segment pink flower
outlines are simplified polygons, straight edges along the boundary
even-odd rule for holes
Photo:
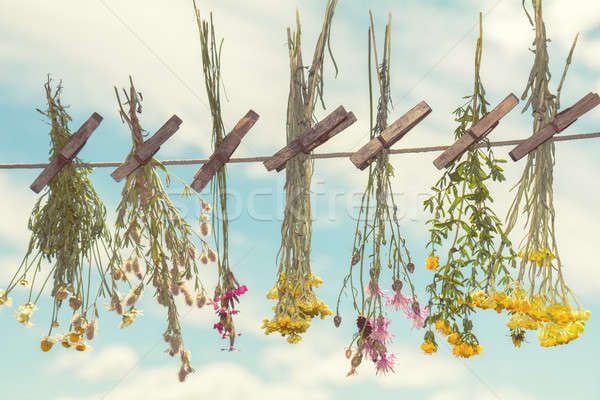
[[[218,309],[217,313],[220,315],[222,315],[227,314],[228,310],[226,307],[222,307]]]
[[[239,313],[241,311],[237,310],[231,310],[230,309],[229,314],[234,315]]]
[[[243,286],[239,286],[236,290],[236,294],[238,295],[241,295],[247,292],[248,290],[246,285],[241,285]]]
[[[387,330],[391,321],[385,317],[381,320],[378,318],[376,321],[370,320],[371,326],[374,328],[370,334],[370,338],[377,340],[384,344],[391,341],[392,336]]]
[[[213,325],[213,329],[217,329],[221,335],[222,331],[223,333],[223,325],[220,321],[219,323],[217,323]]]
[[[396,355],[392,353],[388,353],[384,352],[385,353],[381,353],[381,358],[377,361],[376,366],[376,374],[383,373],[384,375],[389,372],[394,372],[393,366],[394,366]]]
[[[406,297],[399,291],[398,290],[393,297],[388,297],[386,304],[387,306],[391,306],[390,305],[394,307],[397,312],[401,306],[403,310],[406,310],[412,303],[411,299],[407,297]]]
[[[373,296],[371,295],[381,296],[385,298],[386,300],[389,298],[383,290],[377,285],[374,285],[372,281],[369,281],[369,282],[366,289],[367,294]],[[375,286],[375,290],[374,291],[374,286]]]
[[[366,340],[363,347],[363,352],[364,356],[368,356],[375,361],[377,360],[378,354],[375,348],[372,347],[369,340]]]
[[[233,297],[234,294],[233,291],[226,291],[224,295],[225,300],[226,299],[229,299]]]
[[[213,305],[215,311],[219,309],[220,305],[217,302],[219,301],[219,297],[218,297],[213,300],[209,299],[207,303],[205,304],[212,305]]]
[[[413,328],[423,328],[424,322],[427,317],[429,313],[429,307],[417,306],[408,307],[404,310],[406,318],[413,319]]]

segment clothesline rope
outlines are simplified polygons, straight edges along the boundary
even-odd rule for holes
[[[424,153],[429,152],[444,151],[451,146],[431,146],[429,147],[408,148],[400,149],[390,149],[388,154]],[[570,135],[560,136],[554,136],[548,141],[567,141],[585,139],[600,138],[600,132],[595,133]],[[46,167],[49,163],[40,163],[36,164],[0,164],[0,169],[41,169]],[[195,165],[207,163],[208,159],[188,159],[186,160],[169,160],[159,161],[164,165]],[[351,152],[340,152],[336,153],[311,154],[307,157],[314,159],[347,158],[354,154]],[[261,156],[257,157],[247,157],[231,158],[227,163],[239,163],[262,162],[271,158],[271,156]],[[123,163],[119,162],[96,162],[94,163],[82,163],[77,166],[82,167],[101,168],[110,167],[118,167]],[[489,142],[491,147],[497,147],[518,145],[526,140],[508,140],[506,141]],[[485,143],[479,143],[476,147],[486,147]]]

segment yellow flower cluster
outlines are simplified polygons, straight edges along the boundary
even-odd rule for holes
[[[453,333],[453,330],[449,323],[443,320],[436,320],[435,325],[436,328],[442,335],[447,336]]]
[[[273,332],[280,332],[282,336],[286,336],[289,343],[298,343],[302,338],[297,334],[306,332],[310,325],[310,321],[315,317],[319,315],[322,320],[328,315],[332,315],[332,313],[326,304],[316,296],[312,290],[313,287],[317,287],[323,282],[321,278],[315,276],[310,272],[302,284],[294,286],[290,283],[287,288],[285,286],[285,274],[283,271],[280,276],[278,286],[274,286],[267,294],[267,299],[281,300],[278,304],[272,308],[275,312],[273,319],[263,319],[261,328],[265,330],[265,334],[267,335]],[[288,289],[291,294],[293,291],[293,300],[283,296]],[[280,292],[283,298],[282,300],[279,296]]]
[[[483,347],[478,344],[471,344],[463,342],[460,342],[454,346],[453,351],[453,355],[459,357],[468,358],[479,354],[483,351]]]
[[[540,251],[530,250],[527,255],[527,260],[535,262],[541,265],[543,261],[545,266],[549,266],[555,257],[555,255],[548,249],[544,249]],[[525,257],[525,252],[526,251],[522,250],[518,253],[518,257],[523,258]]]
[[[450,324],[446,321],[439,319],[435,321],[435,326],[439,333],[443,335],[443,336],[447,336],[447,340],[449,344],[453,345],[453,355],[460,357],[468,358],[480,354],[484,349],[476,343],[468,343],[461,341],[459,333],[454,332]],[[424,350],[423,347],[424,346],[420,347]]]
[[[584,332],[585,322],[581,321],[577,321],[573,322],[562,323],[548,322],[538,333],[538,338],[541,346],[546,347],[554,346],[568,343],[572,340],[578,338],[580,334]]]
[[[295,291],[293,286],[290,282],[287,288],[285,288],[285,272],[281,272],[279,280],[279,284],[270,289],[267,294],[267,299],[279,299],[279,293],[280,291],[283,295],[288,289],[290,292],[294,291],[294,297],[297,298],[300,294],[300,288],[296,287]],[[318,288],[323,282],[322,278],[313,275],[311,271],[306,279],[306,284],[311,288],[313,287]]]
[[[434,343],[429,341],[425,341],[421,346],[421,349],[427,354],[431,354],[437,351],[437,347]]]
[[[429,256],[426,260],[426,268],[429,270],[435,270],[438,266],[438,257],[436,256]]]
[[[541,345],[545,347],[565,344],[579,336],[584,331],[585,321],[589,319],[591,312],[583,309],[573,310],[569,303],[550,301],[547,296],[538,294],[529,297],[517,282],[515,287],[510,294],[503,292],[496,292],[490,295],[480,290],[471,294],[473,305],[483,309],[493,308],[500,312],[503,308],[512,313],[506,325],[512,329],[521,329],[536,330],[542,328],[538,335]],[[539,257],[539,252],[533,256]]]

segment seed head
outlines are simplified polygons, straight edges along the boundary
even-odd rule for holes
[[[200,231],[203,236],[207,236],[210,234],[211,230],[210,224],[207,222],[205,221],[200,224]]]
[[[216,262],[217,260],[217,254],[214,250],[210,249],[209,248],[207,255],[207,257],[210,262]]]

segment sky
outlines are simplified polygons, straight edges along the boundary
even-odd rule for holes
[[[424,332],[411,329],[411,322],[390,311],[393,352],[399,356],[394,375],[376,376],[372,364],[363,361],[356,376],[348,377],[344,349],[351,340],[353,311],[348,297],[341,297],[342,327],[334,329],[331,319],[315,321],[298,345],[289,345],[284,338],[262,334],[260,320],[270,316],[272,302],[264,297],[275,281],[284,199],[284,173],[268,172],[261,163],[229,165],[231,263],[238,280],[250,288],[240,302],[238,352],[221,352],[223,342],[212,328],[215,318],[209,309],[182,311],[183,335],[196,371],[183,385],[176,380],[177,361],[165,355],[161,335],[165,327],[165,314],[148,295],[140,302],[145,315],[123,330],[115,314],[103,314],[92,351],[81,354],[57,347],[45,354],[38,349],[48,323],[47,294],[42,297],[31,329],[16,323],[12,309],[0,307],[0,382],[3,399],[191,399],[217,397],[221,399],[353,399],[398,396],[419,400],[467,400],[600,399],[599,355],[600,271],[595,265],[600,218],[598,185],[600,141],[593,139],[557,143],[554,182],[557,240],[567,282],[583,307],[593,312],[582,336],[564,347],[541,348],[533,334],[520,350],[513,348],[506,326],[506,315],[480,311],[474,320],[485,352],[473,360],[458,360],[443,345],[434,356],[423,355],[419,348]],[[73,131],[95,111],[105,118],[78,156],[85,161],[122,161],[131,148],[129,133],[118,117],[113,87],[126,87],[130,74],[144,98],[141,125],[153,133],[174,113],[184,121],[179,130],[159,151],[157,159],[207,158],[211,152],[211,119],[204,88],[198,34],[191,1],[104,0],[45,2],[0,0],[0,163],[45,163],[49,144],[47,124],[34,108],[45,108],[43,87],[47,73],[64,84],[63,103],[69,104]],[[391,93],[394,104],[390,122],[424,99],[434,111],[393,148],[451,144],[456,123],[451,113],[472,90],[474,48],[479,11],[485,12],[481,78],[493,106],[512,92],[521,96],[533,61],[533,32],[518,0],[392,1],[340,0],[333,20],[331,44],[339,69],[337,77],[330,59],[325,58],[325,109],[315,110],[319,120],[340,105],[357,115],[358,122],[316,150],[320,152],[356,152],[368,139],[367,30],[372,9],[377,37],[382,39],[388,12],[392,12]],[[305,60],[310,59],[321,28],[326,1],[196,1],[204,17],[212,12],[218,37],[223,37],[222,73],[228,100],[221,105],[227,131],[251,108],[261,117],[236,151],[236,156],[271,155],[285,145],[285,117],[289,84],[286,27],[295,25],[295,11],[300,12]],[[316,160],[312,184],[314,220],[311,267],[325,281],[316,294],[333,309],[351,255],[357,196],[363,191],[367,175],[346,159]],[[573,37],[581,33],[561,97],[565,107],[600,88],[600,10],[594,0],[544,0],[552,76],[551,89],[555,92]],[[424,266],[428,233],[422,203],[441,174],[432,164],[438,153],[392,155],[395,176],[393,182],[407,244],[417,265],[416,282],[422,289],[430,277]],[[41,170],[0,170],[0,287],[4,287],[23,257],[29,238],[27,222],[37,195],[28,188]],[[505,160],[506,183],[491,185],[495,213],[505,217],[525,161],[511,162],[508,147],[500,147],[494,153]],[[531,114],[520,112],[523,103],[504,118],[490,136],[491,141],[527,138],[531,133]],[[92,180],[113,221],[122,186],[110,177],[111,167],[93,171]],[[571,125],[564,134],[598,132],[600,108],[596,108]],[[192,223],[198,219],[199,204],[177,198],[179,188],[172,186],[170,194],[185,218]],[[169,167],[170,171],[190,183],[199,166]],[[215,283],[216,267],[210,263],[201,273],[209,287]],[[523,219],[511,234],[511,241],[520,243]],[[12,293],[16,305],[21,304],[25,292]],[[201,197],[211,199],[207,189]]]

